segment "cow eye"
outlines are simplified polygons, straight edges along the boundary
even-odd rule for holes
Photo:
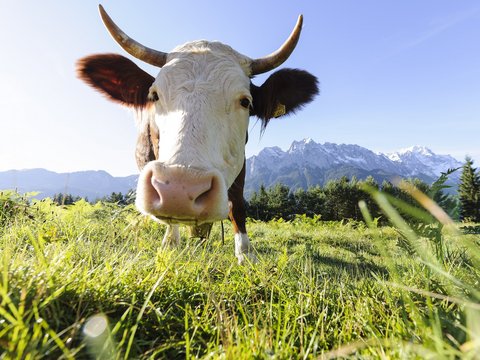
[[[248,98],[245,97],[240,100],[240,105],[245,108],[248,109],[251,107],[251,102],[249,98]]]
[[[159,97],[156,91],[152,91],[149,96],[149,100],[150,100],[154,102],[159,100]]]

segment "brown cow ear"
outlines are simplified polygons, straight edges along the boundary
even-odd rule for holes
[[[115,54],[96,54],[80,59],[77,63],[77,76],[91,86],[105,95],[111,100],[118,102],[124,105],[140,108],[147,105],[149,89],[154,81],[154,77],[139,68],[135,63],[121,55]]]
[[[318,82],[316,77],[306,71],[297,69],[282,69],[272,74],[260,87],[251,84],[251,92],[253,99],[253,108],[250,114],[259,117],[262,121],[262,129],[264,130],[270,119],[294,113],[308,103],[319,93]]]

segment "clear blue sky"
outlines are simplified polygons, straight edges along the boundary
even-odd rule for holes
[[[196,39],[219,40],[252,57],[260,57],[276,49],[289,34],[299,13],[304,13],[304,26],[302,36],[295,52],[283,66],[307,69],[320,79],[321,95],[298,115],[272,121],[261,139],[258,124],[252,117],[246,156],[254,155],[265,146],[279,146],[286,150],[292,141],[310,137],[319,142],[354,143],[376,151],[387,152],[417,144],[424,145],[441,154],[451,154],[461,160],[469,153],[480,167],[480,1],[413,0],[393,1],[374,0],[314,1],[246,0],[240,1],[128,1],[109,0],[101,2],[114,20],[131,36],[148,46],[167,51],[179,44]],[[74,64],[77,59],[91,53],[112,52],[124,53],[110,37],[99,18],[96,1],[38,1],[0,0],[0,31],[2,38],[0,61],[0,170],[42,167],[59,172],[93,169],[104,169],[115,175],[127,175],[137,172],[133,154],[136,135],[133,117],[130,112],[108,101],[75,78]],[[156,68],[136,62],[156,77]],[[257,85],[264,80],[263,76],[256,79]]]

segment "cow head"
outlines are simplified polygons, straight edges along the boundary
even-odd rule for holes
[[[169,224],[181,223],[198,224],[224,219],[228,215],[229,205],[227,193],[244,166],[246,140],[250,115],[260,117],[264,129],[270,119],[291,113],[313,99],[318,90],[316,77],[306,72],[294,69],[283,69],[272,74],[262,86],[256,86],[251,81],[252,76],[275,69],[286,60],[294,49],[299,38],[302,24],[301,16],[288,40],[275,52],[263,58],[253,60],[218,42],[194,41],[175,48],[168,54],[145,47],[129,37],[120,30],[100,6],[100,11],[103,21],[113,37],[128,53],[141,60],[162,68],[155,79],[125,57],[114,54],[89,55],[78,62],[79,77],[114,101],[135,108],[140,119],[136,156],[137,163],[141,171],[138,183],[136,204],[139,210]]]

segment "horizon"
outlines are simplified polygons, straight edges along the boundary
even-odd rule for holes
[[[307,142],[312,141],[316,144],[323,146],[327,144],[331,144],[337,146],[357,146],[370,151],[377,155],[383,155],[393,162],[397,162],[389,156],[395,154],[400,154],[406,151],[410,151],[416,148],[426,149],[432,152],[436,156],[449,156],[458,162],[464,163],[465,159],[459,159],[449,154],[440,154],[430,149],[429,147],[420,145],[413,145],[409,147],[400,149],[389,153],[377,152],[357,144],[334,143],[328,142],[320,143],[309,137],[310,138],[304,138],[300,140],[293,140],[288,147],[284,148],[278,147],[280,146],[265,147],[261,149],[256,153],[246,157],[247,160],[255,156],[258,156],[261,152],[267,148],[279,148],[286,153],[295,142]],[[6,169],[4,170],[0,169],[0,173],[11,171],[19,171],[44,170],[59,174],[68,174],[86,172],[105,172],[110,175],[117,178],[122,177],[136,176],[140,173],[138,171],[130,174],[113,174],[104,169],[85,169],[70,171],[57,171],[53,169],[38,167],[33,168]]]
[[[249,0],[241,4],[246,9],[255,9],[246,15],[232,13],[231,4],[207,0],[201,3],[140,1],[135,3],[109,0],[100,2],[113,19],[126,33],[147,46],[167,51],[182,43],[201,38],[221,41],[251,57],[262,56],[277,48],[289,34],[299,13],[304,15],[303,31],[296,49],[291,56],[280,68],[288,67],[305,69],[319,78],[321,93],[312,103],[293,115],[271,121],[264,134],[260,135],[260,121],[251,117],[246,158],[259,153],[263,148],[277,146],[284,150],[294,141],[310,137],[317,143],[355,144],[377,153],[389,153],[416,145],[428,147],[436,154],[449,155],[462,162],[468,154],[480,167],[479,133],[480,95],[480,4],[474,1],[452,2],[444,0],[410,1],[391,3],[373,0],[360,3],[350,0],[340,3],[295,2],[280,7],[272,0],[259,3]],[[63,3],[6,1],[0,13],[0,31],[10,35],[4,39],[9,54],[0,58],[0,73],[4,85],[0,90],[0,132],[3,136],[0,146],[0,171],[41,168],[61,173],[94,170],[103,170],[115,176],[127,176],[138,172],[134,157],[136,133],[134,116],[130,111],[110,102],[75,77],[75,62],[82,57],[96,53],[118,53],[130,58],[111,38],[100,19],[97,2]],[[155,77],[159,70],[134,59],[137,64]],[[254,84],[260,85],[272,72],[254,78]]]

